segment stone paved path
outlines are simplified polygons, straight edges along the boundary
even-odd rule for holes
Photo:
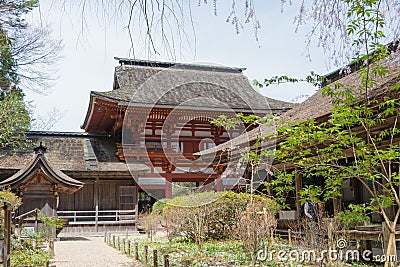
[[[142,266],[132,259],[120,253],[115,249],[104,243],[104,237],[86,236],[78,236],[76,237],[61,237],[61,240],[54,243],[55,253],[53,264],[57,267],[111,267],[115,266],[126,267],[138,267]]]

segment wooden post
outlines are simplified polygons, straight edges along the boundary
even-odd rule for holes
[[[112,237],[112,246],[115,248],[116,247],[115,236],[114,234]]]
[[[169,267],[169,255],[164,255],[164,267]]]
[[[158,254],[156,249],[154,249],[153,252],[153,265],[154,267],[158,267]]]
[[[128,246],[127,250],[127,254],[130,255],[131,253],[131,242],[129,239],[127,245]]]
[[[274,237],[273,233],[273,229],[270,229],[270,238],[268,240],[268,246],[271,247],[273,243]]]
[[[292,246],[292,233],[290,227],[288,230],[288,242],[289,246]]]
[[[144,247],[144,265],[147,266],[148,260],[148,247],[146,244]]]
[[[122,250],[123,254],[126,254],[126,240],[124,237],[122,240],[122,246],[123,246]]]
[[[138,245],[139,244],[135,242],[134,246],[135,260],[139,260]]]
[[[95,229],[97,233],[98,231],[98,219],[99,203],[99,190],[98,185],[99,179],[97,176],[95,182],[94,186],[95,192],[94,191],[95,197]]]
[[[51,257],[54,257],[54,240],[52,237],[49,241],[49,253]]]
[[[107,232],[105,232],[104,235],[104,242],[107,243]]]
[[[333,204],[334,212],[334,216],[336,216],[340,213],[341,209],[341,199],[340,197],[337,197],[333,198]]]
[[[38,233],[38,211],[36,208],[35,213],[35,233]]]
[[[138,209],[139,208],[138,203],[138,187],[136,184],[135,189],[135,195],[134,199],[135,207],[135,231],[137,231],[138,217],[139,212]]]
[[[389,247],[389,243],[394,243],[395,241],[395,236],[391,234],[389,227],[385,222],[382,222],[382,230],[384,250],[383,251],[384,255],[391,257],[396,257],[397,253],[393,245]],[[395,264],[396,263],[390,261],[388,258],[384,266],[398,266],[393,264]]]
[[[4,217],[4,226],[3,224],[4,230],[4,240],[3,261],[3,266],[6,267],[11,267],[10,262],[11,234],[11,211],[10,204],[6,202],[5,201],[3,205]]]
[[[165,198],[170,199],[172,198],[172,179],[171,172],[167,172],[165,175],[166,180],[165,191]]]
[[[361,253],[367,250],[372,251],[370,252],[374,251],[372,249],[372,240],[360,240],[360,251]],[[364,221],[363,224],[363,226],[367,226],[369,225],[369,221]],[[372,254],[371,256],[373,256]]]

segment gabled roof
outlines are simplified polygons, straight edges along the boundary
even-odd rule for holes
[[[16,173],[12,176],[5,180],[0,183],[0,187],[14,187],[25,184],[28,181],[36,174],[39,172],[43,173],[45,177],[61,191],[64,192],[72,193],[76,191],[81,188],[85,184],[68,176],[62,172],[56,167],[51,164],[47,159],[45,155],[46,148],[41,145],[35,149],[35,155],[29,164]]]
[[[122,65],[115,68],[115,79],[112,91],[104,92],[91,91],[91,100],[85,121],[81,128],[87,129],[96,98],[118,103],[119,106],[138,105],[150,105],[156,107],[177,107],[193,109],[206,108],[210,110],[232,110],[243,112],[279,113],[292,108],[294,104],[266,97],[257,92],[251,85],[247,77],[242,74],[243,68],[239,68],[162,62],[124,59],[116,58]]]
[[[208,101],[200,100],[196,100],[186,104],[189,106],[198,107],[221,107],[221,102],[226,104],[229,100],[229,107],[239,109],[252,109],[266,110],[270,108],[275,110],[290,109],[293,104],[263,96],[254,89],[249,82],[248,78],[240,71],[244,68],[232,68],[216,66],[170,63],[163,68],[160,62],[142,61],[129,61],[133,64],[126,65],[126,61],[119,61],[123,65],[115,68],[116,83],[118,84],[113,91],[105,92],[92,92],[93,95],[119,101],[122,105],[130,103],[147,104],[153,104],[156,98],[158,105],[170,105],[174,106],[182,104],[189,99],[193,99],[199,97],[206,97]],[[140,86],[146,86],[146,90],[140,90]],[[265,100],[269,105],[270,107],[265,106]],[[142,62],[147,62],[147,64],[139,64]]]

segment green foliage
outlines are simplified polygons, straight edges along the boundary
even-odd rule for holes
[[[23,239],[12,240],[11,257],[11,266],[44,266],[46,262],[50,261],[50,256],[47,252],[40,248],[44,244],[50,240],[55,229],[62,228],[65,224],[64,220],[56,217],[49,217],[41,213],[38,213],[38,219],[42,224],[38,232],[34,232],[21,230],[25,233],[26,237]]]
[[[165,205],[167,201],[167,199],[161,199],[159,200],[158,200],[153,204],[152,209],[152,214],[157,214],[161,215],[165,206]]]
[[[157,249],[159,254],[168,254],[171,266],[183,266],[186,259],[191,262],[191,266],[197,266],[214,265],[217,263],[224,265],[231,265],[234,263],[240,266],[249,266],[251,259],[247,253],[246,255],[242,242],[236,240],[216,241],[208,241],[203,244],[203,249],[201,252],[195,243],[186,239],[175,239],[171,241],[164,239],[155,239],[153,240],[140,238],[133,241],[139,244],[139,259],[143,259],[144,245],[148,245],[150,250]],[[148,266],[153,266],[152,253],[149,253]],[[159,266],[163,266],[162,257],[159,257]]]
[[[273,78],[264,79],[263,84],[256,80],[253,80],[253,84],[258,87],[261,88],[276,84],[291,83],[306,82],[313,85],[314,86],[319,88],[324,84],[329,82],[325,77],[317,74],[313,72],[310,73],[310,74],[303,79],[300,79],[291,77],[284,75],[271,77]]]
[[[314,203],[319,203],[321,202],[319,198],[320,197],[322,193],[322,189],[318,186],[314,185],[305,185],[300,191],[299,193],[300,197],[300,201],[301,205],[304,205],[305,204],[307,200],[309,200]]]
[[[23,56],[17,57],[21,54],[26,57],[31,57],[38,56],[26,51],[30,49],[36,50],[33,48],[39,44],[32,43],[29,47],[26,43],[22,48],[17,46],[19,45],[17,36],[23,35],[22,31],[27,29],[28,25],[25,19],[26,14],[32,11],[38,4],[38,0],[6,0],[0,2],[0,148],[7,148],[23,147],[27,145],[25,133],[28,129],[30,122],[29,115],[23,101],[23,95],[20,90],[19,86],[21,75],[18,71],[20,67],[24,68],[26,64],[33,64],[40,61],[40,56],[28,62],[21,62],[17,61]],[[43,48],[35,48],[38,51]],[[30,40],[34,42],[37,40]]]
[[[0,203],[7,202],[11,204],[13,210],[19,207],[22,203],[22,201],[20,197],[19,197],[11,191],[11,188],[6,188],[8,189],[2,190],[0,192]]]
[[[25,239],[12,239],[11,256],[11,266],[44,266],[46,262],[50,261],[50,255],[46,252],[39,248],[38,249],[38,245],[42,244],[40,241],[43,236],[43,233],[35,233],[27,232],[29,236]]]
[[[339,219],[346,229],[352,229],[356,226],[358,226],[362,225],[365,221],[369,222],[370,220],[366,213],[370,211],[370,208],[364,204],[350,204],[347,210],[345,211],[341,211],[339,215]]]
[[[0,91],[3,92],[14,88],[15,89],[19,79],[17,72],[18,64],[12,49],[14,45],[13,33],[21,30],[27,27],[27,24],[23,16],[31,11],[38,4],[38,0],[6,0],[0,2],[0,12],[1,10],[0,19],[1,23],[0,24]]]
[[[50,259],[50,255],[46,252],[38,248],[34,248],[30,247],[28,248],[24,246],[20,246],[19,248],[15,248],[11,250],[11,266],[45,266],[45,263],[49,261]]]
[[[274,171],[274,181],[268,184],[275,191],[278,202],[283,203],[287,200],[287,189],[293,190],[294,173],[301,173],[304,184],[315,184],[305,188],[300,192],[302,199],[311,195],[322,201],[332,200],[341,196],[341,188],[345,180],[358,181],[368,193],[372,200],[365,207],[352,205],[349,210],[340,214],[340,219],[346,227],[353,227],[367,219],[365,211],[377,211],[382,215],[389,232],[384,242],[388,248],[384,255],[391,255],[396,252],[395,230],[400,214],[400,199],[398,195],[399,181],[399,172],[398,167],[400,155],[398,140],[400,136],[398,121],[400,114],[400,96],[398,84],[392,84],[393,78],[389,75],[391,66],[386,59],[390,54],[387,47],[379,43],[383,37],[383,14],[380,10],[381,0],[362,0],[358,1],[344,0],[349,6],[347,17],[351,21],[347,26],[348,34],[354,38],[353,46],[359,51],[352,63],[359,70],[343,84],[335,82],[321,89],[322,96],[330,98],[333,107],[328,118],[295,122],[286,122],[272,137],[280,140],[276,148],[275,159],[285,168]]]
[[[64,221],[66,220],[56,217],[50,217],[44,214],[39,212],[38,215],[38,219],[43,223],[45,227],[49,228],[60,229],[64,227],[66,222]]]
[[[239,120],[236,118],[229,118],[225,115],[220,115],[219,117],[210,121],[210,123],[218,127],[223,127],[227,130],[235,128],[240,124],[240,120]]]
[[[28,143],[25,133],[29,129],[30,118],[23,101],[21,95],[17,92],[12,91],[6,94],[2,94],[3,98],[0,97],[0,147],[3,148],[9,147],[13,148],[18,147],[25,147]]]

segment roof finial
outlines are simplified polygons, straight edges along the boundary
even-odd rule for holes
[[[42,154],[46,153],[47,147],[43,146],[42,142],[39,143],[41,144],[37,147],[35,148],[34,149],[35,154]]]

